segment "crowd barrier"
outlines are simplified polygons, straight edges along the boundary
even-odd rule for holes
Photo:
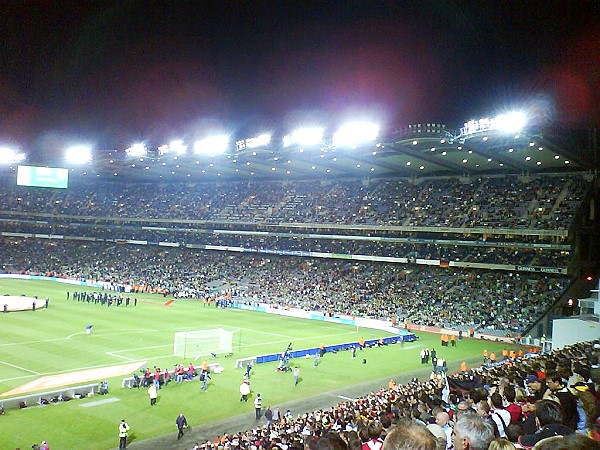
[[[317,347],[298,350],[291,350],[287,353],[287,357],[291,359],[296,358],[300,358],[309,356],[313,356],[321,351],[321,349]],[[414,334],[406,334],[402,335],[382,338],[383,345],[395,344],[401,342],[411,342],[417,339]],[[330,352],[335,352],[352,349],[354,347],[358,347],[358,342],[346,343],[326,346],[324,347],[325,353]],[[285,352],[256,356],[256,364],[278,361],[282,358]],[[365,347],[371,347],[379,344],[380,338],[365,340]]]
[[[90,384],[82,385],[72,387],[26,395],[15,397],[0,399],[0,406],[5,409],[18,408],[25,406],[29,407],[44,404],[55,403],[58,401],[65,401],[77,398],[92,396],[98,393],[100,388],[99,382]]]

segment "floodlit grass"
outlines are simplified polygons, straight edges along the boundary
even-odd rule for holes
[[[240,403],[238,390],[244,370],[233,368],[237,358],[284,351],[289,342],[297,349],[348,342],[389,335],[380,331],[341,325],[235,310],[217,309],[197,301],[181,300],[165,307],[166,299],[158,295],[128,294],[139,299],[137,307],[109,307],[67,300],[66,290],[95,290],[49,282],[0,279],[0,294],[50,297],[49,309],[0,314],[0,394],[42,376],[123,364],[133,361],[145,361],[148,367],[170,368],[179,361],[187,365],[191,361],[172,356],[174,332],[221,327],[237,331],[234,337],[234,354],[231,358],[217,357],[226,370],[221,374],[213,374],[206,393],[202,392],[198,381],[171,385],[159,392],[158,406],[151,408],[145,389],[121,389],[121,378],[109,379],[110,395],[18,410],[11,409],[1,418],[0,449],[27,448],[45,438],[56,449],[106,449],[116,447],[118,422],[124,417],[132,427],[130,439],[140,440],[173,432],[175,416],[184,411],[192,427],[252,411],[252,401]],[[384,377],[394,378],[407,371],[422,368],[418,354],[423,347],[438,348],[438,355],[448,360],[450,370],[456,370],[461,361],[478,358],[483,350],[498,351],[504,344],[465,339],[456,348],[440,349],[438,336],[423,333],[418,342],[364,350],[354,361],[349,351],[326,355],[315,370],[312,358],[291,361],[301,369],[301,383],[294,388],[291,374],[275,372],[276,363],[254,366],[251,380],[253,394],[261,393],[265,407]],[[106,398],[119,398],[116,402],[85,408],[80,405]],[[86,324],[94,324],[92,336],[85,335]],[[367,358],[369,364],[361,364],[362,358]]]

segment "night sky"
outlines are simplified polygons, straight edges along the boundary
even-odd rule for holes
[[[182,1],[13,1],[0,3],[0,139],[30,152],[51,152],[66,142],[87,141],[99,148],[116,148],[140,139],[159,144],[178,137],[194,140],[209,130],[224,127],[237,136],[266,130],[289,129],[314,120],[332,126],[349,117],[375,117],[387,130],[419,122],[441,122],[456,130],[464,120],[523,105],[540,110],[544,120],[582,128],[598,121],[600,62],[600,1],[459,1],[437,0],[409,1]]]

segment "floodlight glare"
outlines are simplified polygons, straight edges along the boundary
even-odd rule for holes
[[[218,135],[194,142],[194,153],[199,154],[204,154],[213,155],[220,154],[224,153],[227,149],[229,144],[229,137],[225,135]]]
[[[238,151],[242,151],[246,149],[250,149],[255,148],[269,146],[271,139],[271,135],[266,133],[258,136],[249,138],[243,139],[236,141],[236,147]]]
[[[146,147],[144,143],[135,143],[130,147],[125,150],[128,156],[135,157],[145,156],[147,152],[147,151]]]
[[[182,140],[174,140],[176,141],[172,141],[169,145],[169,149],[170,151],[175,153],[178,155],[182,155],[186,153],[187,149],[187,147]]]
[[[527,116],[524,112],[516,111],[498,115],[493,118],[483,118],[476,120],[470,120],[464,124],[464,126],[461,130],[461,135],[466,135],[473,134],[490,130],[497,130],[501,132],[512,133],[517,133],[527,126]]]
[[[269,134],[262,134],[256,137],[246,139],[246,147],[249,148],[255,148],[269,145],[269,144],[271,140],[271,135]]]
[[[521,131],[526,126],[527,122],[527,118],[525,113],[517,111],[505,114],[501,114],[495,117],[494,121],[495,123],[495,127],[502,131],[510,133]]]
[[[291,145],[308,146],[319,145],[322,143],[324,130],[322,127],[306,127],[294,131],[291,135],[284,136],[283,141],[284,146],[287,147]]]
[[[83,145],[77,145],[79,146],[74,146],[67,149],[65,155],[66,159],[69,163],[78,164],[84,164],[91,161],[92,157],[91,148]]]
[[[17,153],[14,149],[6,147],[0,147],[0,164],[9,164],[21,162],[25,159],[25,154],[21,153]]]
[[[353,146],[376,140],[379,132],[379,126],[375,124],[367,122],[352,122],[343,124],[333,136],[333,146]]]

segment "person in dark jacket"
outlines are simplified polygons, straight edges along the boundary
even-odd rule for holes
[[[178,429],[178,434],[177,439],[179,440],[184,434],[183,430],[188,427],[187,421],[183,413],[180,413],[178,417],[176,419],[175,423]]]
[[[559,404],[551,400],[542,400],[536,403],[536,415],[535,419],[538,430],[533,434],[519,436],[518,443],[525,448],[533,448],[537,442],[543,439],[554,436],[566,436],[574,433],[574,430],[563,424],[563,418],[561,409]]]

